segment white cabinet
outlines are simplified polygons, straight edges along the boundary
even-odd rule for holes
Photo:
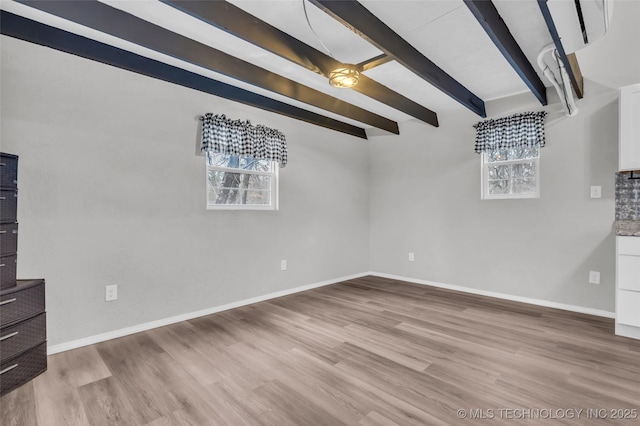
[[[620,88],[619,113],[619,171],[640,170],[640,84],[636,84]]]
[[[640,339],[640,237],[616,236],[616,334]]]
[[[622,324],[627,326],[640,327],[640,292],[633,292],[621,290],[619,292],[617,311],[616,314],[617,323]]]

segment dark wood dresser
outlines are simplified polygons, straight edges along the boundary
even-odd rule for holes
[[[18,190],[18,156],[4,153],[0,153],[0,290],[14,286],[16,282],[17,245],[18,233],[17,212]]]
[[[18,188],[18,157],[10,154],[0,153],[0,395],[7,393],[32,379],[46,370],[47,366],[45,295],[45,283],[43,279],[29,280],[16,280],[16,273],[18,234],[17,212]]]
[[[12,288],[0,291],[0,396],[29,381],[46,370],[47,366],[45,293],[45,283],[43,279],[18,280],[17,285]]]

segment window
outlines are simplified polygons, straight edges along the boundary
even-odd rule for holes
[[[259,124],[255,126],[248,121],[232,120],[223,115],[208,113],[202,117],[202,130],[201,151],[205,151],[206,167],[206,187],[207,209],[252,210],[278,210],[278,179],[279,167],[284,167],[287,163],[287,148],[285,135],[277,129],[267,127]]]
[[[540,149],[545,146],[545,135],[544,122],[547,112],[543,111],[517,113],[510,116],[482,121],[473,125],[476,129],[475,152],[481,154],[481,194],[483,199],[540,198],[540,184],[539,167]]]
[[[229,209],[278,210],[278,165],[276,161],[255,159],[251,157],[217,153],[210,151],[206,152],[207,209]]]
[[[522,146],[510,148],[485,150],[482,154],[482,199],[533,198],[539,198],[540,194],[539,169],[540,146]]]

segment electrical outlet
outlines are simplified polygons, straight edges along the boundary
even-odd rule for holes
[[[408,256],[408,260],[412,262],[415,260],[415,257],[413,252],[409,252]]]
[[[595,199],[597,198],[601,198],[601,186],[591,186],[590,193],[590,197]]]
[[[112,301],[117,300],[118,297],[117,292],[117,285],[107,285],[106,288],[105,301]]]
[[[281,261],[281,270],[283,271],[287,270],[287,261],[288,260],[284,259],[282,260]]]
[[[589,283],[592,284],[600,284],[600,272],[594,271],[589,271]]]

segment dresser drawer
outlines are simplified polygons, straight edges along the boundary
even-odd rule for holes
[[[625,255],[619,254],[617,260],[617,273],[618,289],[626,290],[639,291],[640,293],[640,256]]]
[[[15,222],[17,221],[17,199],[18,193],[14,190],[0,190],[0,223]]]
[[[17,255],[13,254],[14,255],[4,256],[0,257],[0,290],[16,286],[16,283]]]
[[[47,352],[46,343],[42,343],[36,347],[18,356],[0,363],[0,395],[5,394],[39,375],[47,369]]]
[[[5,224],[0,224],[0,256],[16,253],[17,252],[18,230],[18,223],[7,223]]]
[[[640,256],[640,237],[630,236],[616,236],[617,250],[617,254],[621,254],[632,255]]]
[[[46,341],[46,314],[42,313],[34,317],[9,327],[0,330],[0,362],[4,361],[17,355],[26,350]]]
[[[622,324],[631,326],[640,327],[640,292],[622,290],[618,290],[616,310],[616,322]]]
[[[0,156],[0,187],[11,188],[17,188],[18,170],[18,156],[13,155],[9,154],[1,153]]]
[[[3,290],[0,294],[0,326],[4,327],[28,318],[45,311],[45,293],[44,280],[32,280],[28,281],[18,280],[17,286],[11,289]]]

